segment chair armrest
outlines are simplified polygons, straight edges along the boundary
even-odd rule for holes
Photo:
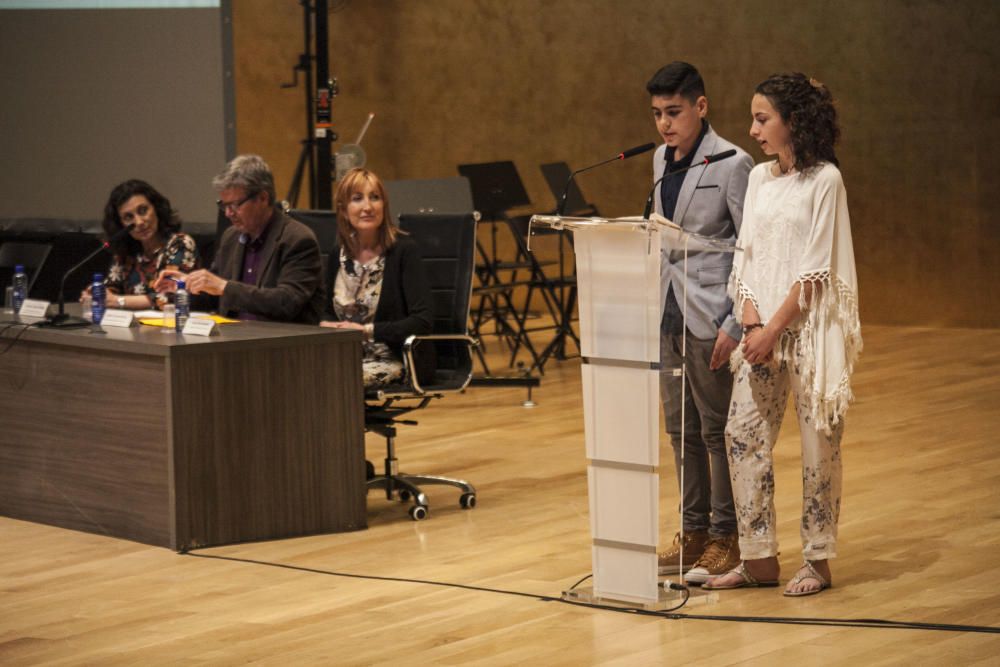
[[[403,361],[406,369],[409,382],[416,393],[422,395],[426,393],[421,386],[417,377],[413,350],[416,345],[423,342],[444,341],[451,341],[464,342],[469,350],[470,356],[473,349],[479,346],[479,340],[466,334],[429,334],[427,335],[411,335],[403,342]],[[472,364],[470,364],[469,371],[466,378],[461,387],[454,390],[459,391],[468,386],[472,376]]]

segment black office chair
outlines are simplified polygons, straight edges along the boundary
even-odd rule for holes
[[[5,241],[0,247],[0,285],[6,286],[10,284],[16,265],[23,265],[28,278],[28,294],[30,295],[33,286],[52,249],[52,245],[47,243],[36,243]]]
[[[304,224],[314,232],[321,252],[321,276],[326,277],[329,259],[328,254],[338,243],[336,212],[331,210],[297,209],[290,209],[285,212],[290,217]]]
[[[413,424],[417,422],[400,418],[413,411],[424,408],[434,399],[463,390],[472,378],[472,351],[479,343],[467,331],[475,261],[476,218],[470,214],[405,214],[400,217],[400,227],[411,235],[420,248],[434,302],[433,334],[409,337],[404,345],[405,382],[383,387],[368,393],[366,399],[365,430],[385,436],[387,445],[384,473],[368,480],[368,488],[384,488],[387,499],[413,500],[409,513],[414,520],[424,519],[428,512],[428,500],[418,485],[441,484],[455,486],[461,490],[460,506],[467,510],[476,505],[476,489],[467,481],[437,476],[400,473],[394,447],[397,424]],[[435,358],[432,377],[417,378],[414,369],[423,366],[417,363],[420,354],[426,354],[430,347]]]

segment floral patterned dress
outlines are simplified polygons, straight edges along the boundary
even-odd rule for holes
[[[162,306],[152,286],[159,272],[169,267],[175,267],[179,270],[186,273],[196,269],[199,263],[198,251],[195,242],[191,236],[179,232],[172,235],[164,246],[151,257],[147,257],[141,252],[121,259],[117,257],[113,260],[105,279],[105,286],[122,295],[148,295],[154,308]]]

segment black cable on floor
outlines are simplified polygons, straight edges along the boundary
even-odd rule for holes
[[[0,336],[13,327],[18,326],[24,327],[11,339],[9,339],[8,344],[0,351],[0,355],[6,354],[29,328],[37,325],[35,323],[9,322],[5,322],[6,326],[0,331]]]
[[[560,599],[550,596],[463,584],[426,580],[362,574],[336,572],[306,567],[235,557],[196,553],[189,550],[180,552],[180,555],[187,555],[201,558],[222,560],[267,566],[303,572],[348,578],[405,583],[412,583],[462,589],[466,590],[506,594],[532,598],[544,601],[556,601]]]
[[[357,579],[419,584],[532,598],[540,601],[553,602],[636,615],[658,617],[673,620],[707,620],[725,622],[743,622],[884,629],[906,629],[963,632],[1000,633],[1000,628],[985,626],[963,625],[886,620],[882,619],[846,619],[807,617],[742,616],[674,613],[688,601],[689,595],[675,608],[667,610],[646,610],[567,600],[560,597],[448,582],[330,571],[300,566],[244,558],[198,553],[188,550],[179,553],[195,557],[259,565],[323,575]],[[587,575],[574,584],[570,590],[575,588],[592,575]],[[674,589],[687,591],[686,587],[674,585]]]

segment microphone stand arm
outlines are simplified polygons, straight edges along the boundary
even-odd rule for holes
[[[568,191],[572,182],[576,175],[604,165],[611,162],[623,159],[622,153],[619,155],[593,165],[572,172],[566,183],[555,214],[562,217],[568,197]]]
[[[712,163],[706,156],[706,158],[683,168],[677,169],[664,173],[654,184],[647,199],[643,215],[643,220],[649,220],[652,211],[655,192],[660,183],[667,178],[676,174],[682,173],[699,166],[706,166]]]
[[[103,242],[103,244],[63,274],[60,284],[59,290],[58,311],[57,315],[53,319],[53,323],[67,319],[64,311],[65,301],[65,295],[64,291],[66,279],[99,254],[110,246],[107,242]]]
[[[91,322],[83,318],[67,315],[65,311],[65,285],[66,279],[103,251],[107,250],[115,243],[122,239],[134,228],[135,224],[131,223],[119,230],[108,240],[102,242],[100,246],[63,274],[60,282],[57,314],[41,323],[40,326],[62,327],[66,328],[88,326]]]
[[[650,216],[653,205],[653,199],[658,185],[667,178],[673,175],[684,172],[699,166],[707,166],[716,162],[735,156],[737,152],[735,149],[731,149],[712,155],[705,155],[702,160],[695,162],[686,167],[673,170],[664,173],[659,179],[655,181],[647,199],[643,217],[644,220],[648,220]]]

